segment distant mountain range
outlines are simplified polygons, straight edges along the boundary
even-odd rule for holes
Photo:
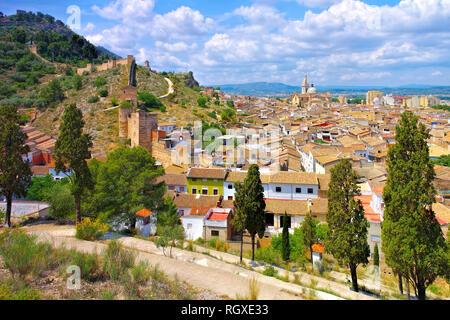
[[[396,87],[376,86],[346,86],[342,85],[330,86],[316,86],[318,92],[329,92],[333,94],[352,95],[354,96],[363,95],[370,90],[379,90],[387,94],[402,95],[437,95],[443,98],[450,98],[450,86],[435,86],[414,84]],[[235,84],[216,85],[212,87],[220,87],[222,91],[234,94],[240,94],[248,96],[277,96],[290,95],[296,91],[301,92],[301,86],[292,86],[281,83],[255,82],[256,83]]]

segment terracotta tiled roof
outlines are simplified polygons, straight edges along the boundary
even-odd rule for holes
[[[232,171],[227,174],[225,181],[228,182],[244,182],[245,179],[247,175],[247,172],[245,171],[239,171],[234,172]]]
[[[156,180],[157,183],[164,181],[166,185],[186,186],[186,175],[182,174],[165,174],[165,175],[158,177]]]
[[[318,181],[316,173],[300,172],[279,171],[273,174],[264,175],[266,174],[261,175],[261,179],[262,183],[276,183],[297,184],[301,184],[318,185]]]
[[[49,174],[49,167],[47,166],[32,166],[31,169],[33,175],[45,175]]]
[[[187,176],[189,178],[199,178],[220,179],[224,179],[227,172],[223,169],[216,169],[196,168],[191,168]]]
[[[289,215],[305,215],[309,212],[307,200],[287,200],[269,199],[265,199],[266,207],[265,211],[275,214],[284,214],[285,212]]]
[[[315,252],[319,253],[323,253],[325,248],[323,248],[325,247],[319,244],[315,244],[313,245],[312,246],[312,251]]]
[[[151,211],[147,209],[143,209],[139,211],[135,214],[137,215],[135,216],[146,217],[152,214],[152,211]]]
[[[187,208],[198,207],[206,207],[210,208],[216,206],[218,201],[220,201],[221,197],[220,195],[215,196],[211,195],[210,196],[206,195],[198,195],[179,193],[173,193],[174,195],[173,199],[174,203],[177,207],[183,207]]]

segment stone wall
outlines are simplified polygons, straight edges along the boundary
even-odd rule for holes
[[[90,72],[94,66],[97,71],[103,71],[115,68],[116,66],[123,65],[127,65],[130,63],[130,59],[134,59],[134,57],[132,56],[128,56],[128,57],[124,59],[114,60],[110,60],[100,65],[96,66],[90,63],[84,68],[78,68],[77,70],[77,74],[79,75],[83,74],[84,71]]]

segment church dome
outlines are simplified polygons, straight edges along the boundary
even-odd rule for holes
[[[311,86],[307,91],[308,94],[312,94],[317,93],[317,89],[313,86]]]

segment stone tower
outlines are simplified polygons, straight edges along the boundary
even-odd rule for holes
[[[307,81],[307,76],[305,73],[304,78],[302,85],[302,94],[306,94],[309,88],[308,79]]]
[[[119,108],[119,138],[128,139],[128,120],[130,116],[135,110],[137,107],[137,88],[132,86],[121,87],[120,98],[120,102],[126,101],[130,102],[133,106],[133,108]]]
[[[158,131],[158,119],[156,113],[150,113],[142,110],[138,110],[135,112],[130,114],[128,122],[128,136],[131,140],[131,147],[142,146],[150,152],[152,152],[152,131]]]

